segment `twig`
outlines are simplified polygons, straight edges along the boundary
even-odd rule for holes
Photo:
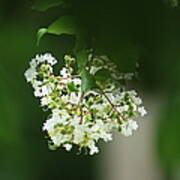
[[[80,78],[80,75],[71,75],[73,76],[63,77],[57,77],[58,80],[62,80],[71,79]]]
[[[84,92],[82,92],[79,103],[80,111],[80,117],[81,115],[80,124],[84,123],[83,122],[83,110],[81,104],[83,100],[84,94]]]
[[[107,100],[114,110],[116,112],[120,115],[121,113],[116,109],[116,105],[114,105],[106,94],[106,92],[105,94],[102,90],[102,93]],[[122,122],[120,118],[118,117],[120,124]]]
[[[119,113],[119,112],[116,108],[115,106],[111,101],[107,95],[103,92],[103,94],[109,103],[115,111]]]

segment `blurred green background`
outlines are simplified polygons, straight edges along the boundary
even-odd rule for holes
[[[55,152],[49,150],[47,146],[47,140],[45,139],[41,129],[43,121],[45,120],[46,116],[39,106],[39,102],[33,96],[31,87],[25,82],[24,76],[24,72],[28,65],[28,61],[34,56],[36,52],[52,52],[57,55],[57,58],[63,56],[61,50],[69,48],[69,44],[57,44],[57,40],[46,41],[43,48],[36,48],[36,29],[43,24],[45,19],[48,23],[48,17],[41,13],[31,11],[31,3],[27,1],[0,1],[0,115],[1,113],[0,122],[0,179],[5,180],[33,180],[60,179],[64,180],[71,179],[93,179],[95,169],[92,168],[96,157],[83,156],[79,156],[74,153],[67,153],[62,150],[59,150]]]
[[[46,26],[60,15],[67,13],[63,8],[55,8],[48,10],[48,14],[31,10],[32,3],[27,0],[1,0],[0,3],[0,179],[5,180],[35,180],[58,179],[62,180],[75,179],[92,180],[97,179],[99,155],[91,157],[74,153],[68,153],[63,150],[53,151],[48,150],[46,140],[41,130],[42,124],[46,117],[46,115],[39,106],[38,100],[33,97],[32,90],[25,80],[23,74],[28,65],[28,61],[37,53],[48,52],[52,52],[60,61],[65,53],[71,52],[74,42],[74,38],[70,36],[59,36],[48,35],[43,39],[40,47],[36,47],[36,33],[38,28]],[[95,33],[99,39],[100,45],[111,42],[111,49],[116,49],[119,53],[113,57],[119,56],[126,59],[119,64],[132,62],[132,58],[140,60],[140,73],[139,80],[140,88],[147,94],[156,94],[163,98],[164,104],[164,108],[160,114],[157,123],[158,130],[156,136],[156,144],[153,146],[157,153],[159,162],[163,169],[167,180],[180,180],[180,172],[180,106],[180,7],[173,8],[166,3],[160,0],[143,1],[143,0],[120,2],[118,3],[105,1],[82,1],[78,0],[73,5],[74,11],[89,28],[90,33]],[[131,49],[131,42],[138,53]],[[105,40],[104,36],[108,36],[107,41]],[[105,44],[104,49],[109,49]]]

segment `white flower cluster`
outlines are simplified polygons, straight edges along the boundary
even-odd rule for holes
[[[113,77],[110,76],[105,83],[96,81],[100,88],[86,91],[82,91],[81,86],[82,85],[81,76],[77,74],[74,67],[75,59],[69,56],[65,56],[65,65],[57,76],[53,74],[53,70],[52,66],[56,64],[57,60],[49,54],[37,55],[30,63],[30,68],[25,73],[26,80],[31,83],[34,90],[34,95],[40,98],[41,107],[50,110],[50,115],[43,126],[43,130],[47,132],[53,147],[64,147],[67,151],[71,150],[73,146],[77,146],[80,150],[83,148],[89,148],[89,154],[92,155],[100,151],[96,145],[99,140],[107,142],[112,140],[112,136],[113,130],[117,130],[126,136],[132,135],[132,132],[139,127],[134,119],[140,116],[145,116],[146,111],[142,105],[142,100],[140,99],[135,91],[125,91],[117,85],[116,81],[111,81],[114,76],[116,80],[117,75],[114,64],[110,63],[110,66],[100,59],[96,58],[92,60],[92,66],[88,67],[90,74],[95,75],[99,70],[106,69],[111,73]],[[121,74],[121,79],[126,77]]]

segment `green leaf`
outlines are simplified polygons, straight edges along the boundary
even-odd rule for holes
[[[68,88],[70,91],[71,92],[78,92],[78,90],[73,82],[71,82],[67,84]]]
[[[88,71],[84,69],[81,73],[81,77],[82,81],[81,88],[82,91],[87,91],[93,89],[98,88],[97,83],[96,85],[96,81],[93,75],[91,75]]]
[[[110,76],[110,72],[106,69],[102,69],[98,71],[97,71],[95,75],[96,80],[98,81],[105,82]]]
[[[76,54],[78,66],[78,70],[80,74],[82,70],[84,70],[85,67],[87,63],[88,59],[88,55],[86,51],[87,50],[80,50],[82,51],[78,51]]]
[[[70,35],[74,35],[78,34],[78,30],[76,20],[73,16],[63,16],[61,17],[56,20],[47,28],[42,28],[38,30],[37,37],[37,45],[39,45],[40,41],[45,34],[50,33],[48,34],[60,35],[65,34]]]
[[[86,49],[87,47],[86,39],[84,35],[82,35],[83,33],[82,34],[81,32],[81,36],[77,36],[76,39],[76,43],[74,48],[74,52],[76,53],[82,50],[82,49]]]
[[[59,18],[48,27],[48,33],[57,35],[66,34],[70,35],[74,35],[78,33],[77,27],[77,23],[75,18],[72,16],[64,16]]]
[[[42,28],[38,30],[37,37],[37,46],[39,46],[40,41],[42,37],[46,34],[48,30],[46,28]]]
[[[33,10],[44,11],[48,10],[50,8],[58,6],[62,4],[63,2],[63,0],[36,0],[33,6],[32,7]]]

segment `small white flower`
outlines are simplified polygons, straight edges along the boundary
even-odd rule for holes
[[[42,87],[42,82],[37,80],[34,80],[32,83],[32,87],[35,89],[40,87],[41,85]]]
[[[133,96],[131,97],[136,96],[137,96],[137,92],[135,90],[132,90],[125,92],[131,95],[129,96]]]
[[[67,119],[70,117],[68,113],[66,113],[68,112],[64,110],[60,110],[56,109],[58,110],[54,110],[52,116],[52,117],[56,122],[57,120],[57,123],[63,124],[67,124]]]
[[[38,64],[36,60],[37,59],[32,59],[30,63],[29,63],[31,68],[36,68]]]
[[[74,117],[70,119],[70,124],[75,127],[78,126],[79,126],[81,118],[78,116],[74,116]]]
[[[72,82],[72,79],[66,77],[69,77],[65,75],[65,77],[63,77],[68,79],[61,79],[61,83],[67,84]]]
[[[48,96],[44,96],[46,97],[42,97],[40,101],[41,102],[41,106],[43,106],[47,105],[51,102],[51,98]]]
[[[37,73],[35,68],[32,67],[30,68],[26,71],[24,75],[25,75],[27,82],[32,82],[36,77]]]
[[[61,98],[61,100],[65,102],[66,104],[69,99],[69,96],[67,95],[62,95]]]
[[[131,104],[132,107],[134,112],[137,111],[137,105],[135,104]]]
[[[101,104],[94,104],[90,107],[93,108],[101,112],[105,111],[104,110],[104,106]]]
[[[44,132],[46,130],[49,132],[53,131],[54,129],[55,124],[60,123],[58,121],[59,119],[52,118],[50,119],[49,119],[44,123],[43,128]]]
[[[94,96],[98,96],[100,94],[94,91],[90,90],[91,91],[86,92],[85,96],[93,95]]]
[[[90,155],[93,155],[99,152],[99,150],[95,145],[94,141],[90,141],[88,145],[88,146],[90,150]]]
[[[144,107],[140,107],[139,106],[138,111],[141,115],[141,116],[145,116],[147,113],[147,112]]]
[[[109,56],[103,55],[101,55],[100,58],[106,61],[107,61],[111,60],[107,57]]]
[[[132,80],[134,75],[134,73],[125,73],[124,75],[124,79],[127,80]]]
[[[69,99],[68,97],[68,102],[75,104],[78,104],[79,102],[79,98],[80,100],[81,93],[75,94],[77,93],[71,93]]]
[[[42,92],[42,88],[41,87],[37,87],[34,92],[34,96],[37,97],[42,97],[43,96]]]
[[[123,105],[125,106],[121,106],[116,109],[120,112],[128,111],[129,107],[129,105]]]
[[[93,131],[97,131],[101,128],[102,128],[104,124],[102,120],[98,120],[96,121],[94,126],[92,126],[91,130]]]
[[[51,93],[52,91],[52,89],[47,85],[45,85],[41,87],[42,89],[42,96],[45,96]]]
[[[133,102],[137,105],[141,105],[142,104],[142,100],[138,97],[132,96],[132,98]]]
[[[78,125],[75,127],[74,134],[74,138],[73,142],[76,144],[78,144],[82,142],[84,140],[85,130],[86,129],[85,125]]]
[[[46,53],[44,56],[44,58],[47,62],[48,63],[53,66],[54,65],[58,62],[57,61],[50,53]]]
[[[90,73],[90,74],[95,75],[97,71],[100,71],[98,70],[102,69],[102,67],[91,66]]]
[[[67,141],[69,141],[70,138],[72,138],[68,135],[64,135],[61,133],[57,132],[55,135],[51,136],[51,138],[53,142],[56,146],[59,146]]]
[[[72,148],[72,144],[66,144],[62,146],[65,147],[66,151],[70,151]]]
[[[79,78],[75,78],[72,80],[76,86],[79,85],[81,85],[81,79]]]
[[[103,132],[102,135],[102,139],[106,142],[112,141],[113,140],[112,135],[113,134]]]
[[[37,64],[43,63],[46,62],[51,65],[53,66],[54,65],[58,62],[57,61],[50,53],[47,53],[43,55],[36,55],[35,59],[36,59]]]
[[[38,64],[45,62],[44,55],[36,55],[36,57],[35,58]]]
[[[121,127],[122,128],[121,132],[124,136],[128,136],[132,135],[132,131],[135,130],[139,129],[138,128],[138,125],[136,121],[130,120],[129,121],[122,124]]]
[[[48,85],[43,85],[45,86],[36,87],[34,93],[35,97],[40,97],[49,95],[52,91],[51,87]]]
[[[60,72],[60,76],[61,74],[64,78],[68,78],[66,77],[70,76],[70,74],[67,69],[68,68],[63,67],[61,71]]]

